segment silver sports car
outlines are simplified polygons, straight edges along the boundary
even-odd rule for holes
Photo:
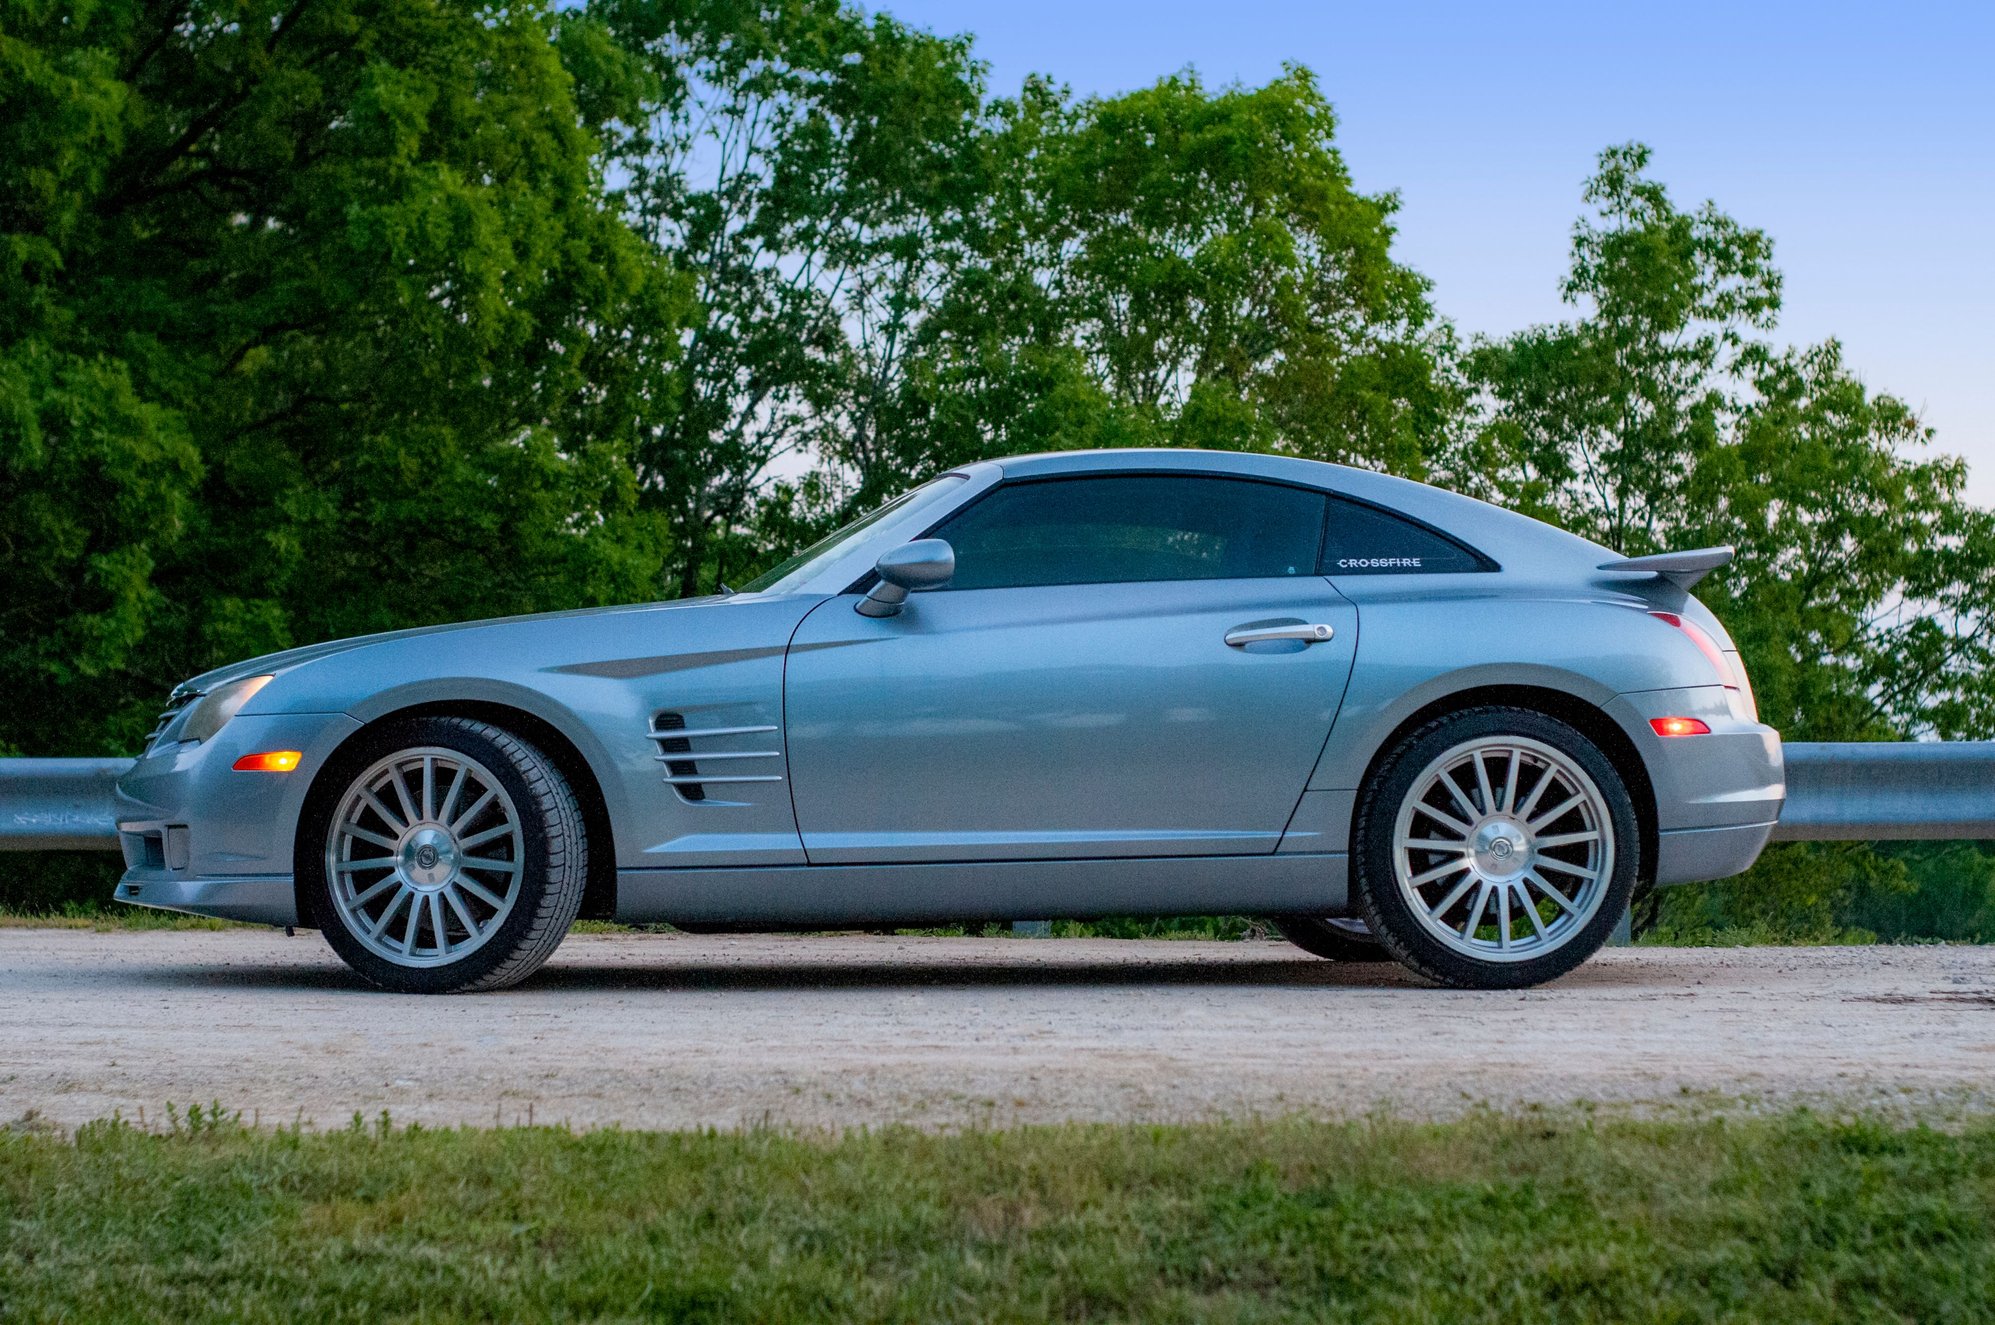
[[[363,977],[394,990],[435,992],[501,988],[534,972],[579,915],[704,930],[897,926],[1008,919],[1218,913],[1267,915],[1302,949],[1339,960],[1394,959],[1446,985],[1517,988],[1569,972],[1609,937],[1638,884],[1713,879],[1746,869],[1766,843],[1784,798],[1780,739],[1764,724],[1726,630],[1687,590],[1728,548],[1624,560],[1590,542],[1479,501],[1375,473],[1274,456],[1174,451],[1050,454],[969,465],[915,489],[743,587],[719,597],[452,625],[315,645],[216,670],[178,687],[144,755],[120,784],[121,900],[241,920],[316,927]]]

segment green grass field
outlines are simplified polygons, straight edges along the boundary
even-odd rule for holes
[[[100,1123],[69,1139],[20,1126],[0,1135],[0,1320],[610,1320],[1652,1321],[1975,1321],[1995,1316],[1995,1123],[1947,1132],[1809,1117],[1667,1123],[1591,1119],[1578,1114],[1421,1125],[1393,1122],[1035,1129],[947,1136],[898,1131],[821,1140],[776,1133],[705,1134],[356,1128],[327,1134],[258,1130],[201,1116],[165,1134]]]

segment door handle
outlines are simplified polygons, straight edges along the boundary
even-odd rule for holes
[[[1334,636],[1333,626],[1321,623],[1295,623],[1261,627],[1242,627],[1227,631],[1223,640],[1229,646],[1240,647],[1259,642],[1283,640],[1299,640],[1307,644],[1328,641]]]

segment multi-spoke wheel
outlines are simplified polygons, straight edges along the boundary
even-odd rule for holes
[[[1632,802],[1614,766],[1590,740],[1563,722],[1526,710],[1486,708],[1445,717],[1414,734],[1391,757],[1362,801],[1356,839],[1357,892],[1368,925],[1394,956],[1437,981],[1477,987],[1513,987],[1537,983],[1570,970],[1597,950],[1628,903],[1635,873],[1637,840]]]
[[[331,944],[361,975],[390,988],[418,993],[494,988],[521,980],[550,955],[578,911],[587,868],[580,814],[567,784],[543,754],[496,727],[459,718],[428,718],[365,734],[327,772],[306,820],[313,842],[301,844],[299,864],[308,895]]]
[[[354,781],[336,814],[325,852],[331,899],[345,925],[368,950],[401,966],[435,966],[469,954],[495,935],[517,900],[521,883],[523,839],[518,811],[494,773],[476,760],[443,747],[419,747],[383,757]]]

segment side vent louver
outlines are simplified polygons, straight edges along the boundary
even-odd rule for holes
[[[660,758],[666,761],[668,781],[677,778],[691,779],[697,776],[697,766],[689,760],[673,760],[668,756],[691,753],[692,747],[691,741],[682,736],[665,736],[660,733],[685,730],[686,722],[682,713],[666,712],[655,715],[651,735],[661,751]],[[679,792],[687,800],[698,801],[706,799],[704,787],[697,782],[688,780],[677,784]]]
[[[781,783],[781,749],[714,748],[739,743],[728,739],[777,734],[778,727],[771,725],[690,728],[682,712],[661,712],[654,715],[648,734],[661,751],[656,758],[667,767],[663,780],[688,802],[706,802],[710,784]],[[740,761],[777,761],[772,764]]]

